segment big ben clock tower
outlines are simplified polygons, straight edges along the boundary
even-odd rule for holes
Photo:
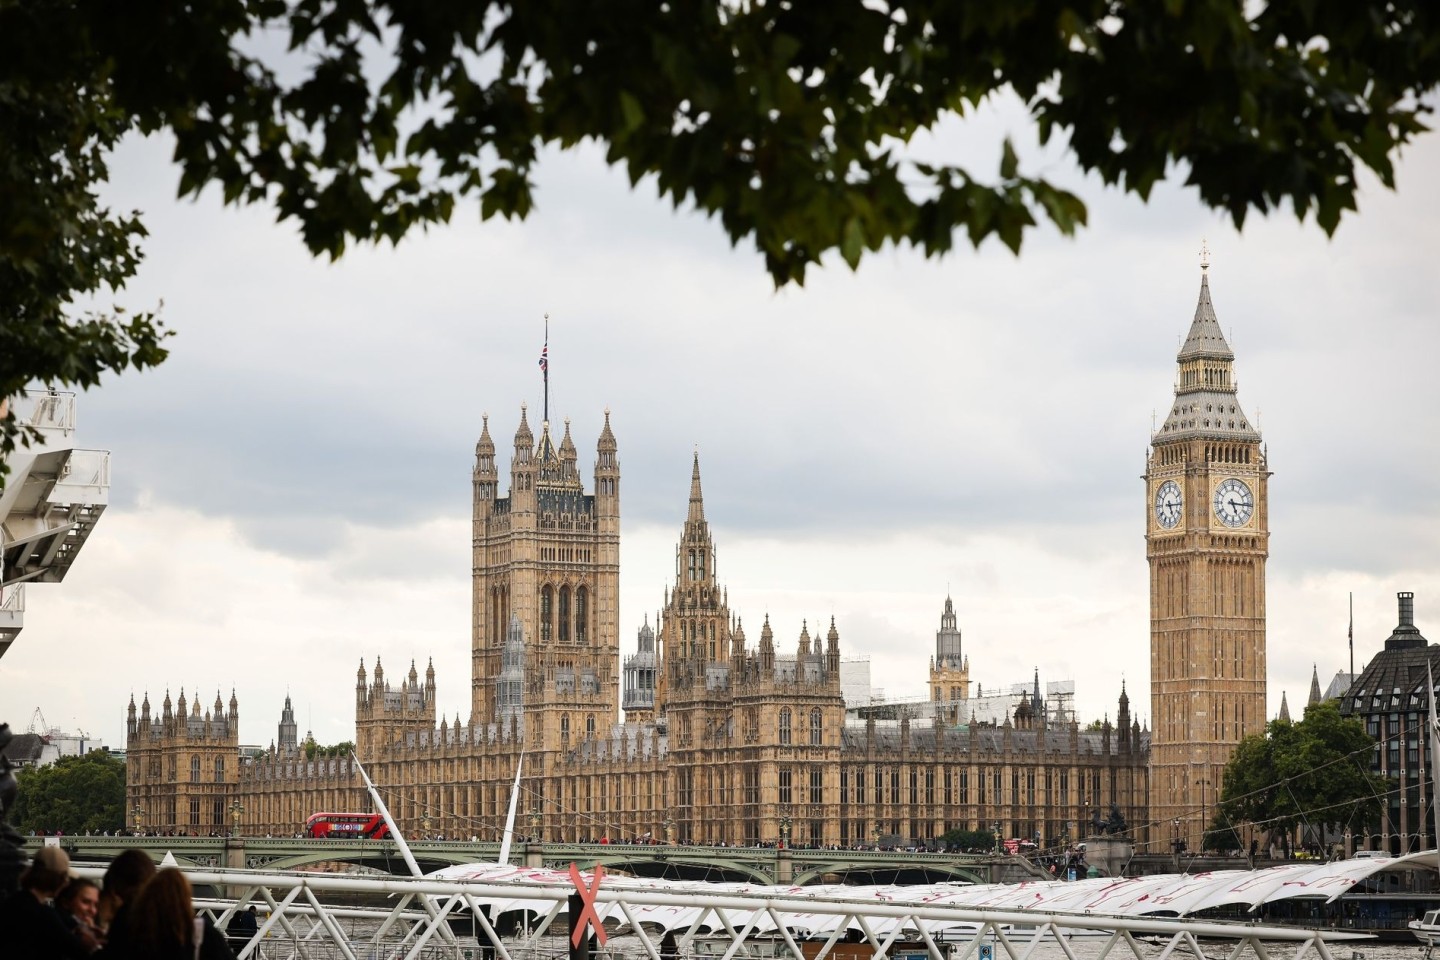
[[[1266,713],[1265,564],[1268,553],[1268,471],[1261,435],[1240,406],[1233,370],[1234,356],[1217,322],[1208,285],[1208,261],[1202,253],[1202,280],[1194,319],[1179,354],[1174,400],[1162,426],[1153,434],[1146,473],[1147,556],[1150,570],[1152,739],[1150,815],[1161,850],[1178,837],[1196,852],[1221,795],[1224,767],[1241,737],[1264,730]]]

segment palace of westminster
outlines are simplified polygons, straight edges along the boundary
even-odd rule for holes
[[[1207,806],[1220,794],[1225,764],[1238,740],[1265,727],[1265,565],[1268,552],[1267,465],[1259,434],[1239,406],[1228,347],[1203,274],[1197,309],[1179,356],[1173,403],[1151,442],[1144,491],[1150,590],[1151,730],[1134,719],[1122,684],[1114,723],[1084,725],[1040,695],[1038,682],[1002,716],[978,717],[953,604],[946,598],[929,670],[928,701],[893,711],[846,710],[838,624],[790,626],[787,639],[765,619],[751,638],[718,579],[696,456],[674,575],[656,625],[639,628],[638,649],[621,662],[619,613],[620,467],[607,411],[588,493],[567,423],[557,446],[545,421],[536,439],[522,409],[504,492],[487,418],[476,447],[473,477],[472,677],[469,721],[438,719],[434,667],[389,681],[378,658],[368,673],[363,660],[355,679],[355,751],[405,833],[497,839],[520,765],[520,831],[551,841],[646,838],[691,843],[832,845],[925,841],[960,827],[1055,843],[1118,807],[1141,846],[1167,847],[1174,828],[1196,848]],[[153,713],[147,697],[127,710],[127,805],[148,832],[216,833],[242,808],[245,833],[292,835],[314,812],[371,810],[361,776],[348,757],[306,758],[287,697],[275,746],[257,756],[240,755],[237,698],[205,710],[182,695]]]

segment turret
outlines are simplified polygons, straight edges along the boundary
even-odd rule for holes
[[[287,692],[278,729],[277,738],[278,748],[281,754],[293,753],[298,748],[298,730],[290,697]]]
[[[571,436],[570,421],[568,417],[564,421],[564,432],[559,449],[559,457],[562,468],[562,476],[567,481],[579,482],[577,465],[578,455],[576,447]]]
[[[773,680],[775,654],[773,640],[773,633],[767,614],[766,614],[762,628],[760,644],[760,665],[764,680]]]
[[[655,646],[655,632],[649,624],[647,615],[644,622],[637,632],[637,652],[624,660],[623,668],[622,705],[629,721],[633,719],[648,719],[652,717],[656,699],[658,673]]]
[[[618,519],[619,509],[618,486],[620,474],[617,452],[617,443],[610,424],[610,411],[606,408],[604,425],[597,444],[597,456],[594,473],[595,479],[594,490],[597,516],[611,521]]]
[[[482,433],[476,445],[475,454],[476,458],[473,481],[475,508],[477,512],[488,513],[498,494],[498,472],[495,459],[496,449],[488,429],[488,414],[482,414]]]
[[[936,649],[934,665],[938,667],[949,667],[958,668],[963,667],[962,634],[957,625],[957,619],[951,596],[947,596],[943,608],[940,628],[936,635]]]
[[[514,438],[514,453],[511,465],[511,487],[510,496],[512,512],[534,512],[537,503],[536,482],[537,465],[533,457],[534,437],[527,420],[526,406],[522,403],[522,416]]]
[[[434,702],[436,691],[435,671],[433,665],[433,657],[427,662],[427,669],[425,673],[425,690],[427,702]]]
[[[127,710],[127,742],[137,736],[137,711],[132,692]]]
[[[1132,736],[1129,698],[1122,678],[1122,688],[1119,698],[1117,714],[1117,727],[1120,745],[1123,751],[1132,751],[1139,741]]]
[[[839,636],[834,617],[832,614],[829,630],[827,634],[826,669],[833,676],[838,676],[840,667]]]

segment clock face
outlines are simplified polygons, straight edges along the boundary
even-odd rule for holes
[[[1215,489],[1213,504],[1215,515],[1225,525],[1234,528],[1242,527],[1249,522],[1254,510],[1254,498],[1251,490],[1244,482],[1236,478],[1230,478],[1221,482]]]
[[[1154,503],[1154,509],[1156,520],[1163,529],[1172,529],[1177,526],[1181,518],[1183,501],[1183,495],[1180,487],[1174,480],[1166,480],[1157,490]]]

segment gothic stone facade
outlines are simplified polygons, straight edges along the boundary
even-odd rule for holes
[[[999,827],[1005,835],[1059,839],[1117,803],[1133,824],[1147,821],[1147,744],[1122,692],[1117,727],[1083,731],[1073,722],[1049,725],[1041,710],[1025,709],[1002,725],[967,724],[958,713],[931,721],[846,728],[839,674],[840,635],[833,621],[822,636],[803,625],[789,652],[780,650],[768,618],[752,644],[717,575],[714,545],[704,511],[698,457],[693,463],[688,511],[676,555],[676,576],[655,627],[641,627],[639,651],[624,662],[626,723],[620,717],[618,606],[619,460],[608,414],[597,447],[592,494],[583,490],[568,424],[558,447],[545,423],[536,441],[523,414],[515,437],[508,496],[500,496],[494,446],[486,423],[477,447],[474,477],[474,584],[470,718],[437,718],[434,667],[421,678],[415,667],[393,688],[378,661],[369,675],[362,663],[356,685],[356,748],[405,832],[494,839],[502,829],[517,763],[522,765],[519,832],[551,840],[630,838],[736,844],[775,842],[833,845],[871,844],[878,837],[925,840],[955,828]],[[370,809],[357,774],[344,759],[308,760],[282,748],[243,767],[238,788],[253,832],[292,833],[313,811]],[[961,656],[953,609],[946,604],[932,679],[947,697],[968,692],[968,661]]]
[[[1151,694],[1154,728],[1150,775],[1152,819],[1176,824],[1176,835],[1198,851],[1204,818],[1222,792],[1225,765],[1241,738],[1264,730],[1266,719],[1266,645],[1265,566],[1268,553],[1268,464],[1260,435],[1238,402],[1233,357],[1212,307],[1207,274],[1203,274],[1199,300],[1189,333],[1179,352],[1174,400],[1161,428],[1154,433],[1145,475],[1151,620]]]
[[[132,696],[127,709],[126,804],[125,818],[129,826],[148,833],[207,835],[228,832],[233,824],[230,810],[240,766],[238,731],[238,702],[233,691],[227,713],[217,692],[213,707],[202,715],[198,696],[190,705],[183,690],[174,706],[167,691],[160,716],[153,716],[147,694],[138,711]]]

